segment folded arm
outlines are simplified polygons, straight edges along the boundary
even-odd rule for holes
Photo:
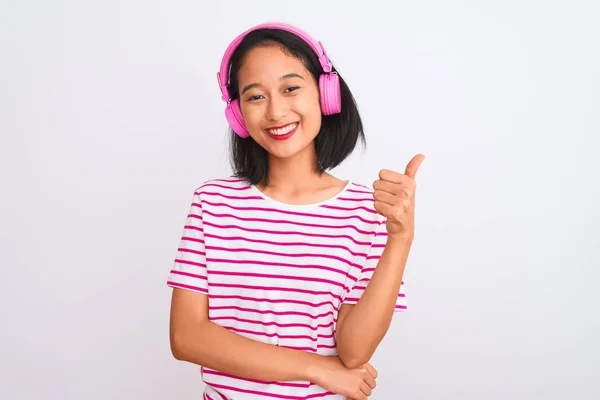
[[[208,295],[187,290],[175,288],[172,296],[170,326],[170,343],[172,354],[176,359],[200,365],[226,373],[250,379],[282,381],[305,380],[314,382],[318,373],[318,367],[324,356],[298,350],[275,346],[246,338],[208,320]]]

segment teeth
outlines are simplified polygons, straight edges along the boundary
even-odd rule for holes
[[[271,134],[276,135],[283,135],[288,133],[297,127],[297,125],[299,124],[295,123],[279,129],[270,129],[267,131]]]

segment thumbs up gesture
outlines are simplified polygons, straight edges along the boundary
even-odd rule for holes
[[[411,159],[406,168],[404,173],[397,172],[392,170],[382,169],[379,173],[379,178],[373,184],[374,207],[378,213],[387,218],[386,227],[388,233],[388,237],[397,237],[407,240],[412,241],[414,234],[414,217],[416,184],[415,177],[418,169],[424,159],[424,155],[418,154]]]

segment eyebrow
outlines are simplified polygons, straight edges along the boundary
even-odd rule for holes
[[[279,79],[282,80],[290,78],[295,77],[305,80],[304,79],[304,77],[296,73],[289,73],[285,75],[284,75]],[[258,83],[253,83],[248,85],[247,85],[242,89],[241,94],[243,95],[247,90],[260,86],[260,84]]]

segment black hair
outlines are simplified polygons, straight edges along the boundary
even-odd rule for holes
[[[320,174],[341,164],[354,150],[359,139],[366,146],[362,120],[360,116],[356,102],[348,86],[334,66],[333,68],[339,77],[341,94],[341,113],[332,115],[322,115],[321,127],[314,141],[317,158],[316,172]],[[240,43],[232,55],[230,66],[230,72],[228,90],[232,100],[239,98],[238,73],[245,55],[254,47],[269,45],[279,45],[286,53],[301,60],[313,76],[318,84],[319,78],[323,71],[317,56],[309,45],[293,33],[284,30],[274,29],[258,29],[249,33]],[[249,184],[268,184],[269,153],[250,137],[241,139],[230,127],[230,149],[231,163],[234,177],[242,178]]]

